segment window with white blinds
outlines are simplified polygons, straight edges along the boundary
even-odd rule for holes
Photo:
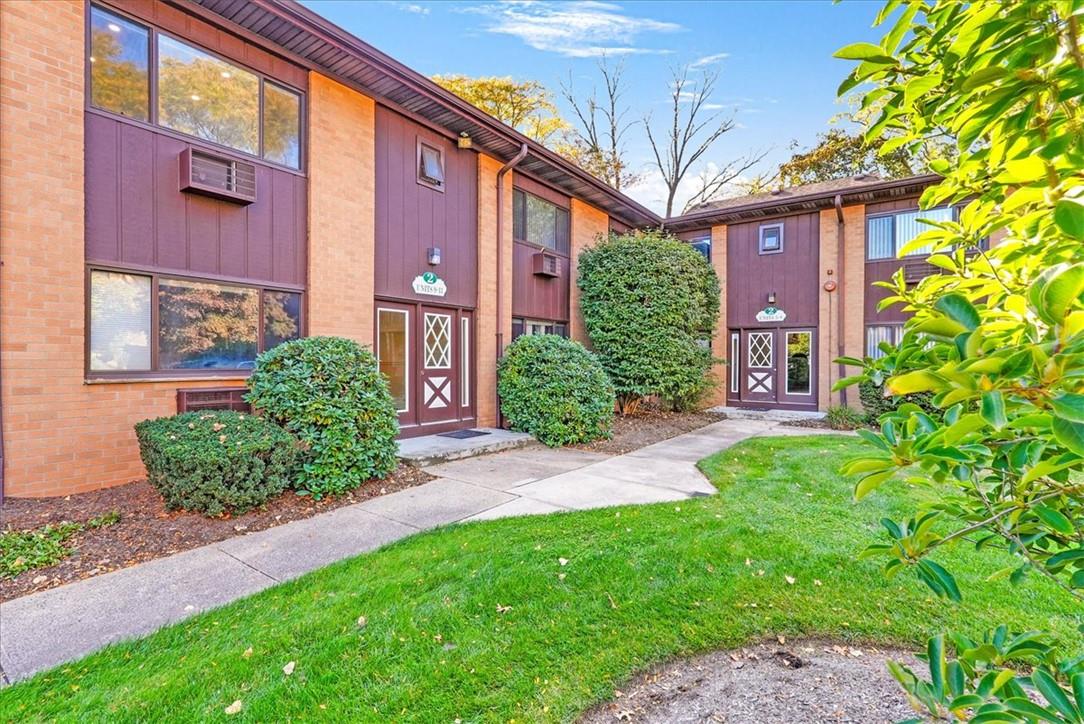
[[[880,344],[883,342],[893,346],[898,345],[902,337],[902,325],[871,325],[866,327],[866,346],[867,344],[866,356],[876,359],[884,356],[885,352],[880,348]]]
[[[920,219],[936,221],[949,221],[953,219],[954,211],[952,206],[926,210],[916,210],[869,217],[867,221],[867,260],[896,258],[899,254],[900,250],[920,234],[931,229],[930,225],[921,222]],[[928,255],[933,251],[928,247],[910,251],[908,256]]]

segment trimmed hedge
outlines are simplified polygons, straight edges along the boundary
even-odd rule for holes
[[[902,396],[893,396],[885,397],[883,393],[883,384],[879,385],[869,380],[863,380],[859,385],[859,397],[866,414],[867,421],[875,425],[882,414],[893,412],[902,404],[906,402],[916,404],[926,412],[938,418],[943,413],[932,402],[933,397],[932,393],[918,393]]]
[[[255,370],[248,380],[249,392],[246,398],[254,407],[298,437],[304,447],[298,487],[318,498],[351,490],[371,479],[384,477],[397,467],[397,413],[385,378],[379,371],[375,355],[352,340],[334,337],[309,337],[282,343],[258,356]]]
[[[695,406],[711,384],[710,369],[714,361],[710,349],[703,344],[714,336],[720,305],[719,280],[707,260],[687,243],[681,242],[658,230],[625,235],[613,235],[580,254],[578,284],[581,291],[581,308],[592,347],[612,381],[623,412],[633,409],[641,398],[658,395],[670,408],[685,409]]]
[[[197,511],[216,516],[226,512],[243,512],[259,505],[289,488],[298,451],[296,439],[280,427],[256,416],[227,411],[208,411],[187,413],[140,422],[135,427],[142,460],[148,472],[148,480],[163,497],[167,508]]]
[[[498,389],[501,400],[501,411],[513,429],[530,433],[550,447],[588,442],[610,436],[614,413],[615,397],[613,386],[597,358],[580,344],[555,335],[526,335],[518,338],[508,347],[498,366]]]

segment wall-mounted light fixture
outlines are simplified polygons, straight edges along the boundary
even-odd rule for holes
[[[465,131],[460,133],[457,139],[457,147],[460,149],[468,149],[472,148],[472,140],[469,134]]]
[[[768,293],[767,300],[768,304],[775,304],[776,300],[776,293],[773,291]]]
[[[429,264],[435,266],[441,264],[441,249],[438,247],[431,247],[427,249],[427,259]]]

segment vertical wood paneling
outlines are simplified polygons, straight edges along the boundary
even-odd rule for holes
[[[461,151],[450,141],[382,106],[376,106],[376,216],[375,292],[378,296],[432,302],[434,298],[415,295],[411,287],[414,276],[433,269],[446,282],[449,292],[442,302],[453,305],[474,307],[477,295],[477,157],[473,151]],[[417,142],[419,138],[444,150],[445,170],[445,189],[442,193],[417,183]],[[427,263],[427,250],[438,246],[442,252],[442,263],[434,268]]]
[[[817,326],[819,307],[818,249],[819,245],[819,214],[802,214],[779,219],[729,225],[727,231],[727,272],[726,277],[728,326],[733,327],[784,327]],[[780,222],[784,223],[784,252],[776,254],[758,254],[759,226]],[[786,311],[787,320],[780,324],[760,324],[754,316],[768,304],[767,298],[770,291],[776,294],[776,306]]]
[[[189,144],[172,136],[89,112],[86,116],[86,259],[97,262],[150,266],[179,273],[208,274],[235,277],[263,283],[305,284],[307,182],[304,177],[257,163],[257,202],[245,206],[180,191],[178,156]]]
[[[562,257],[561,261],[562,267],[560,277],[535,276],[533,272],[533,256],[541,250],[531,245],[517,242],[513,244],[513,291],[512,316],[544,320],[569,321],[570,264],[567,258]]]

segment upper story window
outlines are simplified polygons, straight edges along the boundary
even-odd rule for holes
[[[95,106],[111,112],[144,121],[148,121],[149,103],[149,33],[147,29],[92,6],[89,57],[91,81],[91,103]]]
[[[759,227],[759,243],[758,250],[760,254],[766,254],[779,253],[783,251],[784,233],[784,225],[780,223],[775,224],[763,225]]]
[[[914,210],[867,217],[867,260],[892,259],[898,256],[902,248],[912,241],[920,234],[931,229],[929,225],[920,222],[919,218],[940,221],[951,221],[954,217],[954,210],[951,206],[926,210]],[[928,246],[909,252],[908,256],[916,255],[928,255],[933,251]]]
[[[711,261],[711,241],[710,237],[700,239],[696,239],[689,242],[691,247],[700,253],[706,260]]]
[[[418,181],[422,184],[443,192],[445,181],[443,153],[440,149],[419,140],[418,145]]]
[[[101,8],[92,6],[90,53],[91,104],[100,109],[158,125],[292,168],[300,168],[301,95],[243,68],[158,31],[137,24]],[[149,82],[152,40],[157,64],[153,87]]]
[[[570,238],[570,216],[568,210],[534,195],[518,189],[513,190],[513,237],[517,240],[548,248],[563,254],[569,254]]]

